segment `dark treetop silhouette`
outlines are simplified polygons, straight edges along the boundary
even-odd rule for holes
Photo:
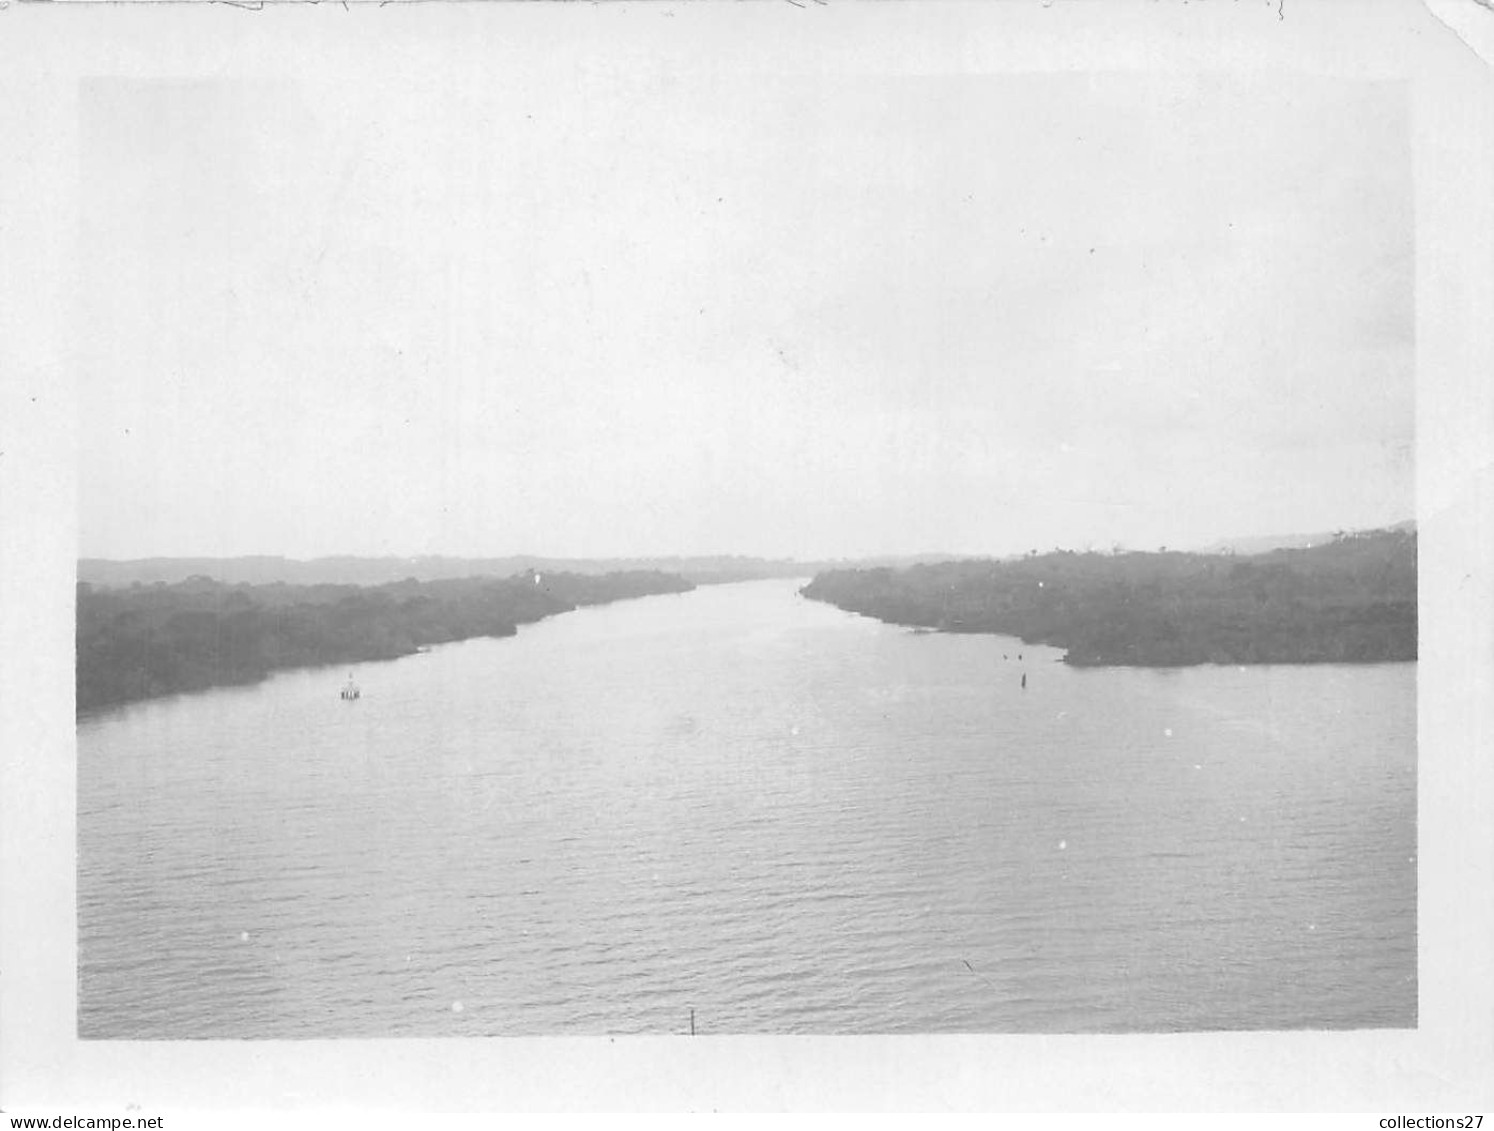
[[[1065,661],[1075,665],[1175,666],[1208,663],[1374,662],[1415,660],[1417,653],[1417,537],[1412,530],[1386,530],[1336,536],[1327,544],[1250,556],[1164,552],[1106,554],[1057,551],[1006,562],[970,561],[916,566],[906,569],[839,570],[820,574],[801,591],[807,596],[892,623],[958,632],[996,632],[1067,649]]]
[[[273,670],[312,665],[395,658],[415,652],[419,647],[473,637],[514,635],[518,625],[581,606],[646,595],[689,591],[694,585],[678,576],[657,572],[637,571],[600,575],[526,574],[506,579],[478,578],[421,582],[410,580],[368,588],[346,585],[228,585],[203,576],[177,583],[104,590],[81,582],[77,590],[77,709],[261,679]]]

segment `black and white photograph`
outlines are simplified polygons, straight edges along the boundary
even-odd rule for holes
[[[1423,848],[1456,829],[1487,878],[1487,821],[1488,776],[1448,788],[1476,712],[1462,640],[1490,641],[1482,562],[1437,566],[1419,541],[1475,545],[1448,522],[1488,397],[1447,406],[1483,378],[1438,343],[1490,314],[1433,268],[1457,216],[1429,215],[1428,68],[1405,55],[1434,31],[1468,87],[1489,94],[1488,67],[1418,3],[1202,5],[1165,5],[660,3],[68,7],[74,30],[65,145],[32,141],[69,178],[57,244],[64,491],[49,580],[63,705],[46,716],[69,774],[42,805],[65,816],[60,1039],[80,1058],[216,1054],[314,1060],[360,1047],[531,1049],[534,1038],[663,1050],[845,1049],[844,1038],[981,1040],[1078,1061],[1164,1038],[1226,1067],[1235,1040],[1291,1061],[1292,1040],[1362,1041],[1364,1077],[1421,1062],[1456,973],[1488,983],[1489,957],[1437,941],[1454,908]],[[1487,1076],[1440,1078],[1445,1099],[1491,1094]],[[1468,575],[1448,631],[1441,578]],[[18,371],[16,404],[43,394],[44,377]],[[1463,893],[1487,930],[1488,889]]]

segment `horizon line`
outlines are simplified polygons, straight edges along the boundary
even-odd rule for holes
[[[1114,540],[1109,546],[1066,547],[1057,545],[1048,549],[960,551],[934,550],[823,555],[773,555],[744,552],[691,552],[617,553],[587,555],[517,552],[495,553],[460,553],[374,554],[350,552],[322,554],[304,557],[281,553],[258,552],[231,554],[189,553],[120,557],[80,554],[75,561],[126,564],[159,561],[226,561],[264,559],[301,563],[346,559],[365,561],[473,561],[515,559],[531,559],[558,562],[625,562],[716,559],[788,564],[918,558],[975,559],[1019,557],[1057,552],[1086,553],[1146,553],[1169,552],[1207,553],[1230,542],[1309,538],[1340,533],[1353,534],[1416,528],[1418,522],[1414,518],[1373,526],[1281,534],[1248,534],[1217,537],[1206,543],[1176,546],[1164,542],[1155,547],[1141,547]]]

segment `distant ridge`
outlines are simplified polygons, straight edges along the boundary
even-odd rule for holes
[[[590,575],[641,570],[672,572],[698,585],[757,579],[803,577],[837,569],[902,567],[958,561],[1011,560],[1025,555],[989,555],[928,552],[917,554],[803,560],[736,555],[710,555],[621,558],[565,558],[525,555],[494,557],[416,556],[412,557],[343,555],[300,559],[269,555],[226,557],[157,557],[127,560],[84,558],[78,561],[78,581],[101,587],[179,583],[198,575],[228,584],[381,585],[408,579],[427,581],[485,577],[506,578],[530,569]],[[1245,537],[1222,540],[1191,552],[1208,553],[1260,554],[1282,549],[1301,549],[1332,542],[1337,535],[1367,531]],[[1414,519],[1378,529],[1415,532]]]
[[[1307,534],[1254,536],[1222,540],[1200,548],[1193,552],[1204,553],[1231,553],[1247,555],[1267,553],[1281,549],[1304,549],[1333,542],[1336,538],[1348,535],[1362,535],[1380,531],[1399,532],[1415,532],[1417,523],[1412,519],[1369,530],[1344,530]]]
[[[201,557],[160,557],[130,560],[83,558],[78,561],[78,581],[101,587],[179,583],[193,577],[207,577],[227,584],[380,585],[406,580],[429,581],[485,577],[506,578],[530,569],[591,575],[643,570],[673,573],[699,585],[755,579],[805,577],[831,568],[901,566],[952,560],[958,555],[930,554],[810,561],[730,555],[579,559],[521,555],[479,558],[436,556],[398,557],[331,556],[304,560],[266,555],[219,558]]]

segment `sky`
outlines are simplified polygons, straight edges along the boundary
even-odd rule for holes
[[[806,69],[751,75],[672,54],[631,66],[596,44],[536,67],[491,67],[462,55],[442,74],[334,60],[317,76],[175,80],[90,79],[81,91],[79,267],[80,555],[94,557],[380,554],[603,556],[731,553],[818,558],[927,552],[1002,554],[1041,548],[1197,546],[1228,537],[1380,526],[1414,515],[1413,226],[1408,110],[1402,85],[1233,73],[861,74]]]

